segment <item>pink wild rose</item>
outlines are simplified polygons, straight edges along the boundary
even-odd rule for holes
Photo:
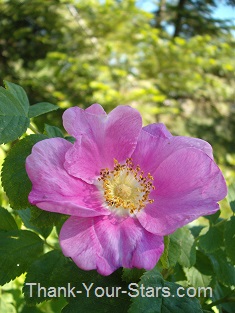
[[[200,216],[215,213],[219,208],[218,201],[226,196],[227,188],[221,171],[213,160],[212,149],[208,143],[199,139],[172,135],[163,124],[152,124],[142,128],[142,119],[137,110],[127,106],[118,106],[107,115],[99,104],[94,104],[85,110],[75,107],[67,109],[63,116],[64,128],[77,140],[73,144],[62,138],[47,139],[39,142],[33,147],[31,155],[26,159],[26,169],[32,184],[32,190],[29,195],[29,202],[41,209],[48,211],[71,215],[61,229],[59,240],[64,255],[73,259],[77,266],[85,270],[97,269],[101,275],[109,275],[119,267],[152,269],[156,264],[164,249],[163,236],[171,233]]]

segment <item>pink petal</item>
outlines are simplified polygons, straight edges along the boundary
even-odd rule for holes
[[[103,275],[109,275],[120,267],[133,268],[133,267],[142,268],[149,270],[154,267],[163,251],[163,241],[161,237],[152,234],[143,229],[136,218],[119,219],[111,216],[109,217],[81,218],[71,217],[66,221],[61,230],[60,237],[60,245],[65,256],[71,257],[76,264],[82,269],[87,270],[97,269],[98,272]]]
[[[121,162],[125,161],[132,153],[136,146],[137,141],[141,128],[141,116],[136,110],[126,106],[119,106],[112,111],[108,116],[90,114],[78,108],[72,108],[67,110],[64,114],[64,121],[66,128],[69,123],[73,125],[68,131],[71,130],[73,136],[77,137],[77,141],[67,153],[65,157],[66,160],[65,167],[69,174],[82,179],[88,183],[93,183],[95,178],[99,175],[101,169],[108,167],[108,168],[112,168],[114,164],[114,158]]]
[[[195,148],[184,148],[173,153],[164,160],[157,169],[154,179],[154,184],[157,190],[150,195],[155,201],[146,207],[136,216],[145,229],[157,235],[165,235],[171,233],[176,229],[201,216],[214,213],[219,209],[217,202],[223,199],[227,193],[226,183],[220,170],[213,160],[203,152]]]
[[[94,104],[93,104],[86,109],[85,108],[85,112],[92,114],[99,115],[105,115],[105,116],[107,115],[103,108],[100,104],[96,103]]]
[[[144,127],[143,126],[143,130],[153,135],[154,136],[166,138],[171,138],[172,136],[172,134],[171,134],[163,123],[153,123],[155,124],[150,124]]]
[[[161,134],[161,131],[159,136],[154,136],[148,132],[142,130],[138,139],[137,145],[135,150],[132,155],[133,162],[135,165],[139,164],[141,168],[146,174],[150,172],[153,177],[158,167],[167,157],[178,150],[183,149],[189,147],[193,147],[198,148],[199,151],[203,151],[209,156],[213,159],[212,148],[209,143],[205,141],[200,139],[180,136],[172,136],[168,138]]]
[[[29,195],[29,201],[43,210],[79,216],[97,216],[107,214],[109,214],[109,211],[102,207],[102,201],[100,197],[100,193],[96,187],[89,185],[81,180],[69,175],[66,171],[63,166],[67,150],[72,147],[71,143],[61,138],[53,138],[38,142],[33,148],[31,154],[26,160],[26,169],[29,177],[32,183],[32,190]]]

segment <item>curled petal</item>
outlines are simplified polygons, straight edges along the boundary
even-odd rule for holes
[[[80,109],[78,107],[69,109],[63,115],[65,125],[68,129],[68,122],[72,117],[77,122],[68,130],[72,131],[72,135],[76,137],[77,141],[67,153],[65,157],[65,167],[69,174],[82,179],[88,183],[93,183],[95,178],[99,175],[100,170],[107,167],[112,168],[114,163],[114,159],[116,159],[120,162],[125,161],[132,153],[136,146],[137,141],[141,128],[142,123],[140,114],[136,110],[126,106],[121,106],[116,108],[108,115],[94,115]]]
[[[146,174],[149,172],[154,176],[155,173],[162,162],[178,150],[192,147],[202,151],[208,155],[212,160],[213,158],[212,148],[210,144],[203,140],[195,138],[176,136],[167,137],[161,134],[162,126],[159,131],[160,135],[158,136],[154,136],[148,132],[142,130],[138,139],[137,145],[135,150],[132,155],[132,157],[134,164],[139,164],[141,168]],[[158,128],[156,123],[155,131]]]
[[[87,270],[97,269],[98,272],[103,275],[109,275],[120,267],[131,268],[135,267],[150,270],[155,266],[164,249],[162,237],[154,235],[146,231],[139,223],[137,219],[129,218],[119,220],[115,217],[109,216],[110,217],[81,218],[71,217],[66,221],[61,230],[60,237],[60,245],[65,256],[71,257],[76,264],[82,269]]]
[[[29,196],[29,202],[44,210],[78,216],[97,216],[105,214],[109,214],[109,211],[102,207],[102,201],[100,198],[100,193],[96,187],[88,184],[79,179],[69,175],[63,166],[65,158],[65,154],[72,145],[71,143],[61,138],[52,138],[41,141],[34,145],[31,155],[26,160],[26,170],[33,186]]]

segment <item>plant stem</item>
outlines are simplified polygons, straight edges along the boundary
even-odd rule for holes
[[[40,133],[30,122],[29,128],[36,134],[40,134]]]
[[[226,296],[211,303],[206,306],[206,309],[209,309],[220,304],[228,302],[235,302],[235,297],[232,296],[233,293],[234,295],[234,290],[232,293]]]

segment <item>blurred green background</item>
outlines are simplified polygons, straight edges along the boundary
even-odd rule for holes
[[[102,1],[95,0],[75,1],[52,0],[48,1],[28,0],[0,0],[0,80],[2,85],[3,79],[19,84],[27,90],[31,104],[42,101],[46,101],[59,105],[62,110],[37,119],[36,124],[42,132],[44,123],[61,126],[61,115],[66,108],[76,105],[86,107],[95,102],[101,103],[108,111],[120,104],[132,105],[142,113],[145,124],[159,121],[164,122],[173,134],[194,136],[207,140],[213,145],[216,158],[223,170],[229,183],[234,179],[235,147],[233,136],[235,129],[235,60],[234,56],[235,40],[234,24],[223,15],[221,20],[213,12],[219,13],[218,7],[229,10],[235,14],[235,1],[198,0],[156,1],[112,0]]]
[[[26,91],[32,104],[44,101],[56,104],[60,107],[58,111],[36,118],[35,123],[38,129],[43,132],[45,123],[62,127],[61,116],[66,108],[77,105],[84,108],[97,101],[108,111],[120,104],[130,105],[141,112],[145,124],[163,121],[174,135],[183,135],[202,138],[213,146],[215,158],[224,174],[228,184],[235,182],[235,53],[235,35],[234,20],[228,20],[224,14],[219,17],[219,7],[235,14],[235,0],[179,0],[175,1],[161,0],[157,1],[111,0],[47,0],[0,0],[0,84],[5,80],[21,85]],[[10,283],[6,288],[13,288],[18,295],[18,301],[23,301],[17,284],[21,285],[21,277],[14,284]],[[47,307],[44,312],[56,312],[56,308]],[[4,152],[0,151],[0,160],[4,156]],[[8,312],[17,312],[12,309],[8,308]]]

